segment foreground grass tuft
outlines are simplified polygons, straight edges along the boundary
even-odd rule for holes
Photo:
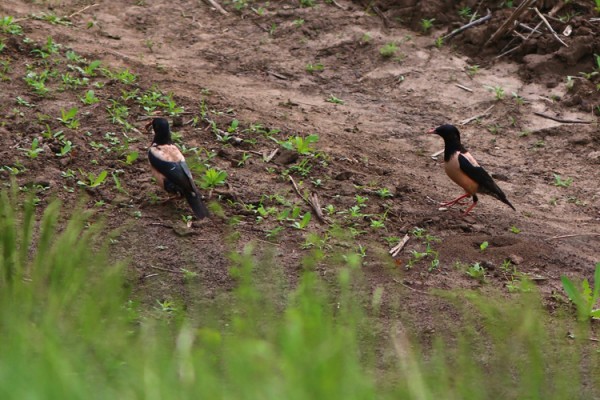
[[[559,318],[550,322],[533,292],[510,300],[466,293],[448,293],[443,296],[462,316],[459,323],[439,326],[443,335],[427,346],[399,318],[378,316],[385,293],[377,289],[371,298],[355,288],[360,284],[360,257],[346,257],[348,265],[338,265],[336,278],[325,281],[310,269],[301,274],[296,289],[263,290],[256,278],[262,274],[270,284],[268,262],[256,261],[252,247],[231,256],[231,273],[239,282],[234,292],[183,311],[176,303],[163,301],[156,309],[145,309],[131,300],[123,276],[123,267],[108,258],[105,234],[89,213],[76,212],[65,219],[58,203],[52,203],[38,220],[33,202],[25,201],[17,208],[14,195],[0,194],[0,362],[0,398],[165,399],[227,398],[232,399],[343,399],[403,398],[410,399],[464,398],[543,399],[590,398],[598,396],[598,357],[587,324],[577,326],[568,339],[565,326]]]

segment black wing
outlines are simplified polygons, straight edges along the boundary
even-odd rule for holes
[[[209,212],[202,200],[200,194],[195,185],[190,170],[185,161],[171,162],[163,160],[158,157],[150,150],[148,153],[150,164],[160,173],[165,177],[164,188],[167,192],[176,192],[184,196],[190,205],[197,218],[201,219],[209,216]]]
[[[176,186],[179,192],[183,194],[191,192],[195,192],[195,186],[193,182],[190,170],[185,161],[173,162],[166,161],[159,158],[150,150],[148,153],[150,164],[160,173],[165,177],[165,187],[169,181],[169,183]]]
[[[478,193],[479,192],[491,195],[508,205],[515,210],[514,206],[510,203],[503,192],[483,167],[471,164],[467,158],[459,153],[458,158],[460,168],[465,174],[478,183],[479,187]]]

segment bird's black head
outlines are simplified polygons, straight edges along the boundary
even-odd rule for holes
[[[168,144],[172,143],[170,130],[168,121],[163,118],[154,118],[152,121],[152,126],[155,134],[152,142],[158,145]]]
[[[427,133],[433,133],[437,134],[443,138],[445,142],[456,142],[460,144],[460,133],[456,127],[449,124],[445,124],[431,130]]]

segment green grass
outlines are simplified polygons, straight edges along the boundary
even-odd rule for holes
[[[157,299],[153,305],[140,306],[126,289],[123,266],[109,259],[108,240],[102,226],[88,213],[61,214],[59,203],[51,203],[37,221],[34,203],[23,199],[21,207],[4,192],[0,198],[0,333],[0,397],[4,399],[43,398],[94,399],[202,399],[481,399],[545,399],[590,398],[598,397],[598,354],[586,323],[574,326],[568,339],[566,323],[557,317],[550,321],[535,292],[509,298],[471,293],[445,293],[438,300],[448,302],[452,315],[432,315],[441,328],[430,346],[413,335],[408,319],[388,314],[388,320],[379,319],[382,304],[398,297],[379,288],[370,295],[361,282],[360,254],[349,254],[344,262],[332,268],[333,274],[326,282],[313,269],[320,258],[308,257],[295,289],[287,289],[279,270],[271,261],[255,258],[256,251],[250,247],[240,253],[231,253],[231,274],[238,282],[236,290],[185,308],[177,299]],[[187,270],[186,288],[197,280],[192,270]]]

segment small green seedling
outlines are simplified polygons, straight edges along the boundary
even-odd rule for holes
[[[435,47],[437,48],[441,48],[443,45],[444,44],[443,37],[439,36],[441,37],[436,38],[434,42]]]
[[[233,133],[237,131],[239,125],[239,121],[236,119],[234,119],[231,123],[229,127],[227,128],[227,132],[229,133]]]
[[[28,158],[33,159],[37,158],[39,154],[43,152],[43,148],[39,147],[39,140],[35,137],[32,141],[31,147],[27,149],[23,148],[19,148],[19,150],[23,151]]]
[[[487,89],[493,92],[496,100],[499,101],[505,98],[505,93],[504,88],[503,88],[500,86],[493,86],[495,87],[490,86],[486,86]]]
[[[305,20],[300,18],[301,19],[297,19],[293,21],[293,23],[295,27],[299,27],[303,25],[305,22]]]
[[[380,229],[385,228],[385,224],[384,222],[380,220],[372,219],[371,222],[371,228],[376,229]]]
[[[139,156],[139,152],[135,151],[132,151],[126,155],[125,163],[128,165],[132,165],[138,158]]]
[[[31,53],[35,54],[44,59],[48,58],[50,55],[57,54],[59,53],[60,45],[54,42],[52,38],[52,37],[49,36],[46,42],[42,47],[32,50]]]
[[[59,153],[56,153],[57,156],[62,157],[63,157],[69,154],[73,147],[73,145],[71,141],[69,140],[67,140],[62,142],[62,145]]]
[[[309,223],[311,221],[312,215],[310,212],[306,212],[302,217],[300,221],[294,221],[292,225],[294,228],[302,230],[306,228],[306,227]]]
[[[88,105],[92,105],[98,103],[100,100],[95,96],[95,92],[92,90],[87,90],[85,96],[79,99],[85,104]]]
[[[480,251],[484,252],[488,247],[489,245],[490,244],[486,241],[483,242],[479,245]]]
[[[266,231],[266,237],[267,239],[274,240],[278,238],[279,233],[285,229],[283,226],[278,226],[274,228]]]
[[[205,189],[212,188],[225,184],[227,177],[227,173],[224,171],[222,171],[212,168],[207,169],[201,179],[201,187]]]
[[[103,184],[108,174],[108,173],[105,169],[96,176],[92,171],[86,174],[80,171],[87,179],[87,181],[78,180],[77,183],[78,185],[87,187],[92,188],[97,187]]]
[[[67,127],[71,129],[77,129],[79,126],[79,120],[75,118],[78,112],[78,111],[77,107],[74,107],[66,111],[63,109],[61,109],[61,117],[57,118],[57,119]]]
[[[515,226],[511,226],[510,231],[511,232],[515,234],[519,234],[521,231],[521,229],[520,229]]]
[[[391,42],[386,44],[379,49],[380,55],[386,58],[390,58],[395,55],[398,49],[397,45],[395,43]]]
[[[485,273],[485,268],[478,262],[471,265],[467,268],[466,274],[472,278],[475,279],[482,281],[484,279]]]
[[[421,22],[421,28],[423,32],[427,34],[433,26],[433,22],[436,20],[433,18],[429,19],[422,19]]]
[[[278,143],[284,148],[288,150],[293,150],[295,149],[298,153],[303,155],[312,153],[315,149],[311,145],[314,143],[318,142],[319,138],[318,134],[312,134],[305,137],[297,136],[291,137],[285,141],[279,141],[273,137],[272,139]]]
[[[591,318],[600,318],[600,309],[594,309],[597,302],[600,297],[600,262],[595,265],[594,284],[593,291],[591,288],[587,278],[582,281],[580,290],[577,289],[575,284],[565,276],[561,277],[563,288],[569,298],[576,306],[578,311],[579,320],[588,320]]]
[[[480,68],[480,66],[476,64],[475,65],[471,65],[467,66],[467,71],[466,71],[469,76],[472,77],[478,73]]]
[[[306,66],[306,71],[309,73],[320,72],[324,71],[324,66],[322,63],[318,63],[312,64],[314,63],[308,63]]]
[[[11,16],[2,16],[4,17],[0,17],[0,32],[9,34],[14,35],[21,35],[23,34],[22,27],[15,22],[14,23],[14,18]]]
[[[514,99],[516,104],[520,106],[524,104],[525,104],[525,99],[517,93],[515,92],[512,93],[513,100]]]
[[[381,198],[390,198],[394,196],[388,188],[381,188],[376,191],[376,195],[380,197]]]
[[[343,105],[344,103],[344,101],[342,99],[338,98],[335,96],[331,94],[330,94],[329,98],[326,99],[326,101],[334,104],[338,104]]]
[[[315,0],[299,0],[299,3],[301,7],[314,7],[315,5]]]
[[[196,278],[198,277],[198,273],[193,271],[188,270],[184,268],[181,268],[181,271],[183,275],[183,279],[185,283],[188,283],[192,281]]]
[[[467,19],[470,19],[473,14],[472,10],[470,7],[466,6],[459,9],[458,13],[460,17]]]
[[[554,185],[558,187],[562,187],[567,188],[573,183],[573,179],[569,177],[570,178],[563,179],[561,176],[557,174],[553,174],[554,180]]]
[[[30,108],[36,107],[35,106],[35,104],[33,104],[24,99],[20,96],[17,96],[16,99],[17,104],[23,106]]]

